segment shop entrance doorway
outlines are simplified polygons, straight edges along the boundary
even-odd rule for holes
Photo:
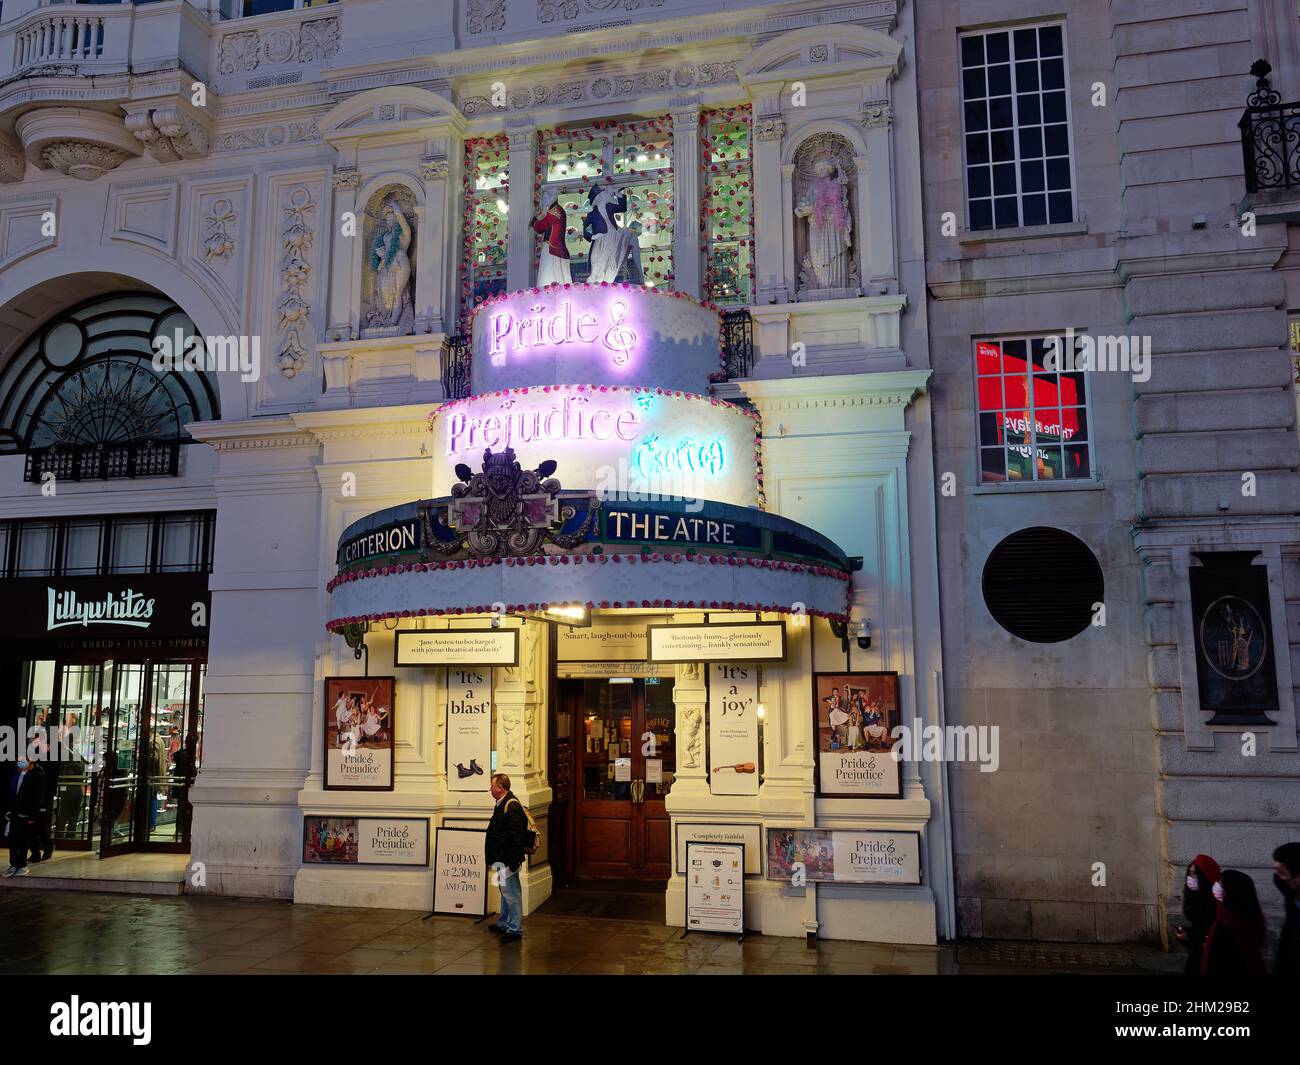
[[[51,828],[57,850],[90,850],[105,858],[132,851],[189,852],[190,814],[188,795],[202,751],[204,662],[198,661],[146,661],[93,661],[36,660],[26,663],[23,704],[29,709],[28,722],[43,721],[60,755],[47,768],[57,773]]]
[[[675,771],[673,679],[662,677],[603,677],[559,680],[558,711],[567,727],[556,731],[571,739],[557,749],[560,758],[570,758],[567,775],[568,822],[566,872],[578,878],[666,881],[670,878],[670,819],[664,805]]]

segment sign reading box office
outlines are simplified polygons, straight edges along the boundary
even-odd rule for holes
[[[395,666],[473,666],[482,667],[501,666],[506,667],[519,665],[519,631],[513,628],[491,629],[401,630],[395,632],[394,655]]]
[[[651,662],[681,662],[686,663],[784,661],[787,655],[785,626],[782,621],[739,624],[721,624],[653,625],[647,628],[649,638],[648,655]]]

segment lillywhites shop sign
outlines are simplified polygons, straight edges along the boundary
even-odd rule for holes
[[[177,573],[162,575],[137,575],[53,578],[19,578],[0,581],[0,638],[29,640],[43,636],[80,641],[110,637],[195,638],[208,636],[209,591],[207,573]]]
[[[79,598],[75,590],[58,590],[53,587],[47,587],[47,631],[74,626],[86,627],[106,624],[148,629],[154,614],[155,601],[128,587],[119,593],[107,592],[101,598],[88,600]]]

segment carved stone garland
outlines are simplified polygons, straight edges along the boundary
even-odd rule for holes
[[[310,308],[304,296],[312,271],[308,256],[314,243],[314,235],[308,227],[308,218],[317,209],[306,186],[298,186],[290,192],[287,206],[282,209],[284,218],[282,272],[281,277],[284,294],[279,303],[279,329],[282,336],[278,358],[280,370],[287,378],[293,378],[305,365],[308,353],[304,341],[304,332],[310,328]]]

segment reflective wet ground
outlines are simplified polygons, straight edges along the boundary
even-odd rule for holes
[[[1164,973],[1180,971],[1183,958],[1144,946],[1103,946],[976,941],[925,948],[822,940],[811,950],[801,940],[749,935],[743,941],[697,933],[682,939],[680,930],[656,922],[542,914],[526,917],[524,941],[503,946],[484,924],[464,918],[436,917],[423,921],[420,912],[297,905],[282,901],[189,896],[143,897],[39,889],[0,892],[0,974],[223,974],[227,973],[468,974],[813,974]]]

